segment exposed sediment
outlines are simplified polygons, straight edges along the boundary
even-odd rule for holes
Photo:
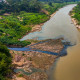
[[[46,72],[51,66],[55,61],[58,56],[56,55],[46,54],[41,52],[33,51],[16,51],[10,50],[10,52],[13,58],[13,65],[15,65],[15,68],[16,72],[13,76],[13,79],[11,80],[18,80],[20,77],[18,76],[22,74],[23,75],[22,78],[25,78],[22,80],[48,80],[48,74],[47,76]],[[30,45],[33,50],[33,48],[46,51],[56,52],[59,53],[63,48],[63,43],[62,45],[61,39],[56,39],[58,40],[49,40],[45,42],[34,45],[33,43],[33,46]],[[23,71],[27,73],[25,75],[23,72]],[[18,70],[24,70],[22,71],[16,71]]]

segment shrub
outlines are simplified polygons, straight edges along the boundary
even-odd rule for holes
[[[6,76],[11,74],[12,70],[10,69],[11,67],[11,62],[12,62],[10,53],[9,52],[9,51],[6,46],[5,46],[0,43],[0,80],[5,80],[5,78]]]

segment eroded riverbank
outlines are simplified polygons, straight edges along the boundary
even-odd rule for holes
[[[49,80],[49,75],[51,74],[47,73],[50,68],[54,63],[56,59],[57,58],[64,47],[64,46],[61,41],[61,39],[56,39],[58,40],[47,40],[42,42],[42,41],[36,44],[30,45],[30,46],[32,50],[33,51],[28,51],[27,48],[23,51],[19,51],[20,49],[16,51],[16,50],[14,47],[15,51],[14,50],[10,50],[10,52],[13,58],[13,64],[15,69],[14,69],[16,73],[14,74],[13,75],[12,80],[18,80],[20,79],[19,75],[23,75],[20,77],[24,79],[22,80],[42,80],[46,79],[44,80]],[[42,52],[39,51],[44,51],[44,53]],[[28,47],[29,49],[29,46]],[[45,54],[46,53],[48,54]]]

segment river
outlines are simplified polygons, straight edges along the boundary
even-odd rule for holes
[[[40,40],[49,39],[54,39],[62,37],[67,41],[69,41],[73,44],[75,44],[78,40],[78,32],[75,26],[74,27],[74,23],[73,25],[70,17],[69,15],[68,15],[70,11],[71,11],[74,6],[76,6],[76,4],[71,4],[73,5],[69,5],[64,7],[60,9],[59,8],[59,12],[58,10],[55,15],[48,21],[42,26],[42,30],[39,32],[34,32],[27,35],[22,38],[21,41],[28,39],[32,39],[37,37],[39,41]]]
[[[58,11],[56,13],[53,17],[42,26],[42,30],[39,32],[35,32],[31,33],[28,35],[27,35],[21,39],[21,41],[23,40],[36,38],[37,36],[38,40],[51,39],[53,39],[63,37],[65,41],[67,41],[72,42],[70,43],[74,45],[75,43],[76,45],[72,47],[69,47],[67,50],[67,54],[68,52],[67,56],[62,57],[58,58],[58,60],[56,64],[55,64],[56,66],[53,72],[54,80],[80,80],[80,61],[79,63],[80,59],[80,49],[79,36],[80,34],[74,25],[71,20],[71,16],[70,18],[69,13],[71,11],[74,6],[76,6],[76,4],[73,4],[66,6],[62,8]]]

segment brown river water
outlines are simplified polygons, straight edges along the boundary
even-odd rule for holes
[[[56,67],[54,72],[54,76],[55,80],[80,80],[80,44],[77,45],[69,48],[67,50],[68,54],[66,55],[68,56],[60,57],[56,64]]]
[[[73,44],[77,44],[75,46],[69,47],[67,50],[67,54],[68,52],[67,56],[65,56],[58,58],[57,63],[56,61],[56,65],[53,72],[54,80],[80,80],[80,43],[79,38],[80,34],[74,25],[73,23],[72,25],[71,17],[68,15],[70,11],[71,11],[74,6],[76,6],[76,4],[72,4],[67,6],[66,6],[62,8],[58,11],[57,12],[51,19],[44,24],[41,31],[39,32],[35,32],[31,33],[28,35],[27,35],[20,40],[22,40],[31,39],[37,37],[39,38],[37,39],[52,39],[61,37],[65,37],[63,38],[67,41],[70,41],[72,45]]]

